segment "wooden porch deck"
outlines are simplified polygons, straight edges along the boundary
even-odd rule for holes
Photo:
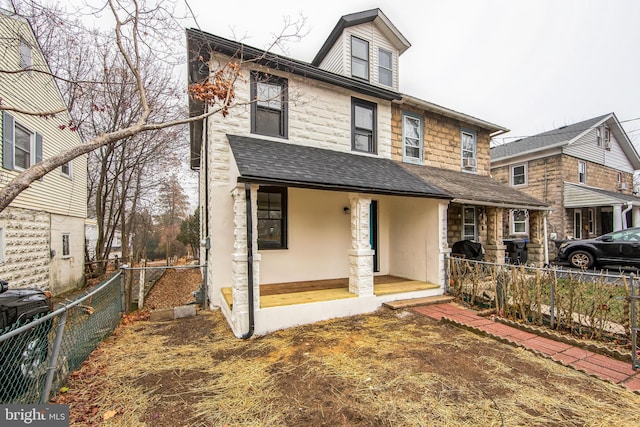
[[[349,292],[347,278],[311,281],[270,284],[260,286],[260,307],[265,308],[351,298],[355,298],[358,296]],[[386,275],[384,276],[374,276],[374,295],[378,296],[440,288],[434,284]],[[228,306],[232,308],[232,288],[222,288],[222,293]]]

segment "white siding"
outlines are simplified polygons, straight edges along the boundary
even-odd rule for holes
[[[87,207],[86,198],[87,193],[86,182],[87,165],[86,157],[82,156],[72,161],[72,179],[62,176],[59,169],[50,173],[41,181],[34,182],[31,187],[19,195],[11,206],[47,211],[47,212],[86,218]],[[0,79],[0,92],[3,104],[31,111],[53,111],[65,108],[59,90],[51,77],[40,73],[19,73],[11,75],[5,74]],[[70,118],[66,111],[47,119],[37,116],[27,115],[11,112],[16,121],[33,132],[37,132],[43,135],[43,160],[59,153],[63,150],[82,144],[78,133],[67,129]],[[27,24],[0,14],[0,38],[3,51],[0,61],[1,68],[8,70],[18,70],[18,35],[34,46],[32,54],[33,66],[39,69],[49,71],[44,59],[36,47],[38,46]],[[0,168],[0,185],[6,183],[19,173]],[[67,126],[65,130],[59,129],[62,125]]]
[[[345,56],[345,75],[351,77],[351,64],[350,60],[351,54],[351,48],[350,37],[355,36],[360,38],[369,42],[369,54],[370,78],[369,82],[373,85],[398,91],[398,52],[381,31],[371,22],[360,25],[347,28],[343,33],[343,37],[346,55]],[[380,47],[392,53],[393,61],[393,85],[391,88],[378,82],[378,49]]]
[[[596,130],[593,129],[579,139],[564,148],[563,152],[568,155],[600,164],[604,164],[604,153],[605,151],[604,146],[598,147],[596,141]]]
[[[607,205],[620,204],[622,200],[593,191],[589,191],[585,186],[568,182],[564,182],[564,190],[563,194],[564,200],[564,208],[570,208],[593,207]]]
[[[633,167],[628,158],[622,149],[619,142],[615,137],[612,132],[610,137],[611,139],[611,149],[604,152],[604,165],[624,172],[633,173],[634,171]]]
[[[346,64],[347,59],[346,54],[347,51],[344,47],[344,37],[340,37],[332,47],[323,60],[319,66],[319,68],[338,74],[343,75],[345,74]]]

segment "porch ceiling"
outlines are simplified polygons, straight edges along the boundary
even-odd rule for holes
[[[631,203],[640,207],[640,198],[635,196],[588,186],[568,182],[564,182],[564,208],[574,208],[617,205]]]
[[[450,194],[431,184],[402,168],[398,162],[382,158],[310,147],[240,136],[227,135],[240,175],[238,181],[328,190],[404,196],[450,199]]]
[[[535,209],[543,210],[548,209],[548,205],[541,201],[496,180],[489,176],[444,169],[428,166],[414,165],[403,163],[402,167],[418,176],[428,184],[435,186],[452,195],[455,202],[483,205],[501,206],[505,207]]]

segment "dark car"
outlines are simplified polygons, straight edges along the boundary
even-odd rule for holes
[[[48,320],[27,331],[0,342],[0,403],[25,392],[29,385],[43,373],[43,365],[46,361],[48,350],[48,335],[52,321]],[[5,333],[46,314],[52,312],[53,308],[50,294],[36,289],[9,289],[6,282],[0,280],[0,335]]]
[[[609,265],[640,266],[640,227],[636,227],[613,232],[592,239],[574,240],[566,241],[560,245],[558,253],[556,257],[555,262],[560,264],[567,263],[576,268],[591,268],[597,266]]]

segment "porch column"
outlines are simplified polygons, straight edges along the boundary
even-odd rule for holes
[[[247,232],[246,200],[244,185],[239,185],[232,190],[233,201],[234,223],[234,249],[232,255],[232,321],[234,333],[238,336],[247,332],[249,328],[248,317],[249,310],[248,293],[248,255]],[[253,260],[253,267],[254,311],[259,307],[259,272],[260,256],[257,252],[257,190],[258,186],[252,185],[251,190],[252,232]]]
[[[488,262],[503,264],[505,259],[505,251],[506,247],[503,242],[503,209],[496,207],[487,207],[487,242],[485,246],[485,260]]]
[[[639,227],[640,225],[640,207],[634,205],[633,207],[632,214],[632,226],[635,227]]]
[[[618,204],[619,205],[613,205],[613,231],[618,231],[622,229],[622,205]]]
[[[370,239],[370,211],[371,199],[357,194],[349,194],[350,204],[351,226],[351,248],[348,252],[349,262],[349,292],[353,293],[360,296],[371,296],[374,294],[373,271],[373,258],[374,252],[371,248]]]
[[[544,265],[544,211],[536,210],[533,211],[529,210],[529,242],[527,245],[527,253],[528,257],[527,264],[531,264],[535,266],[540,267]]]

